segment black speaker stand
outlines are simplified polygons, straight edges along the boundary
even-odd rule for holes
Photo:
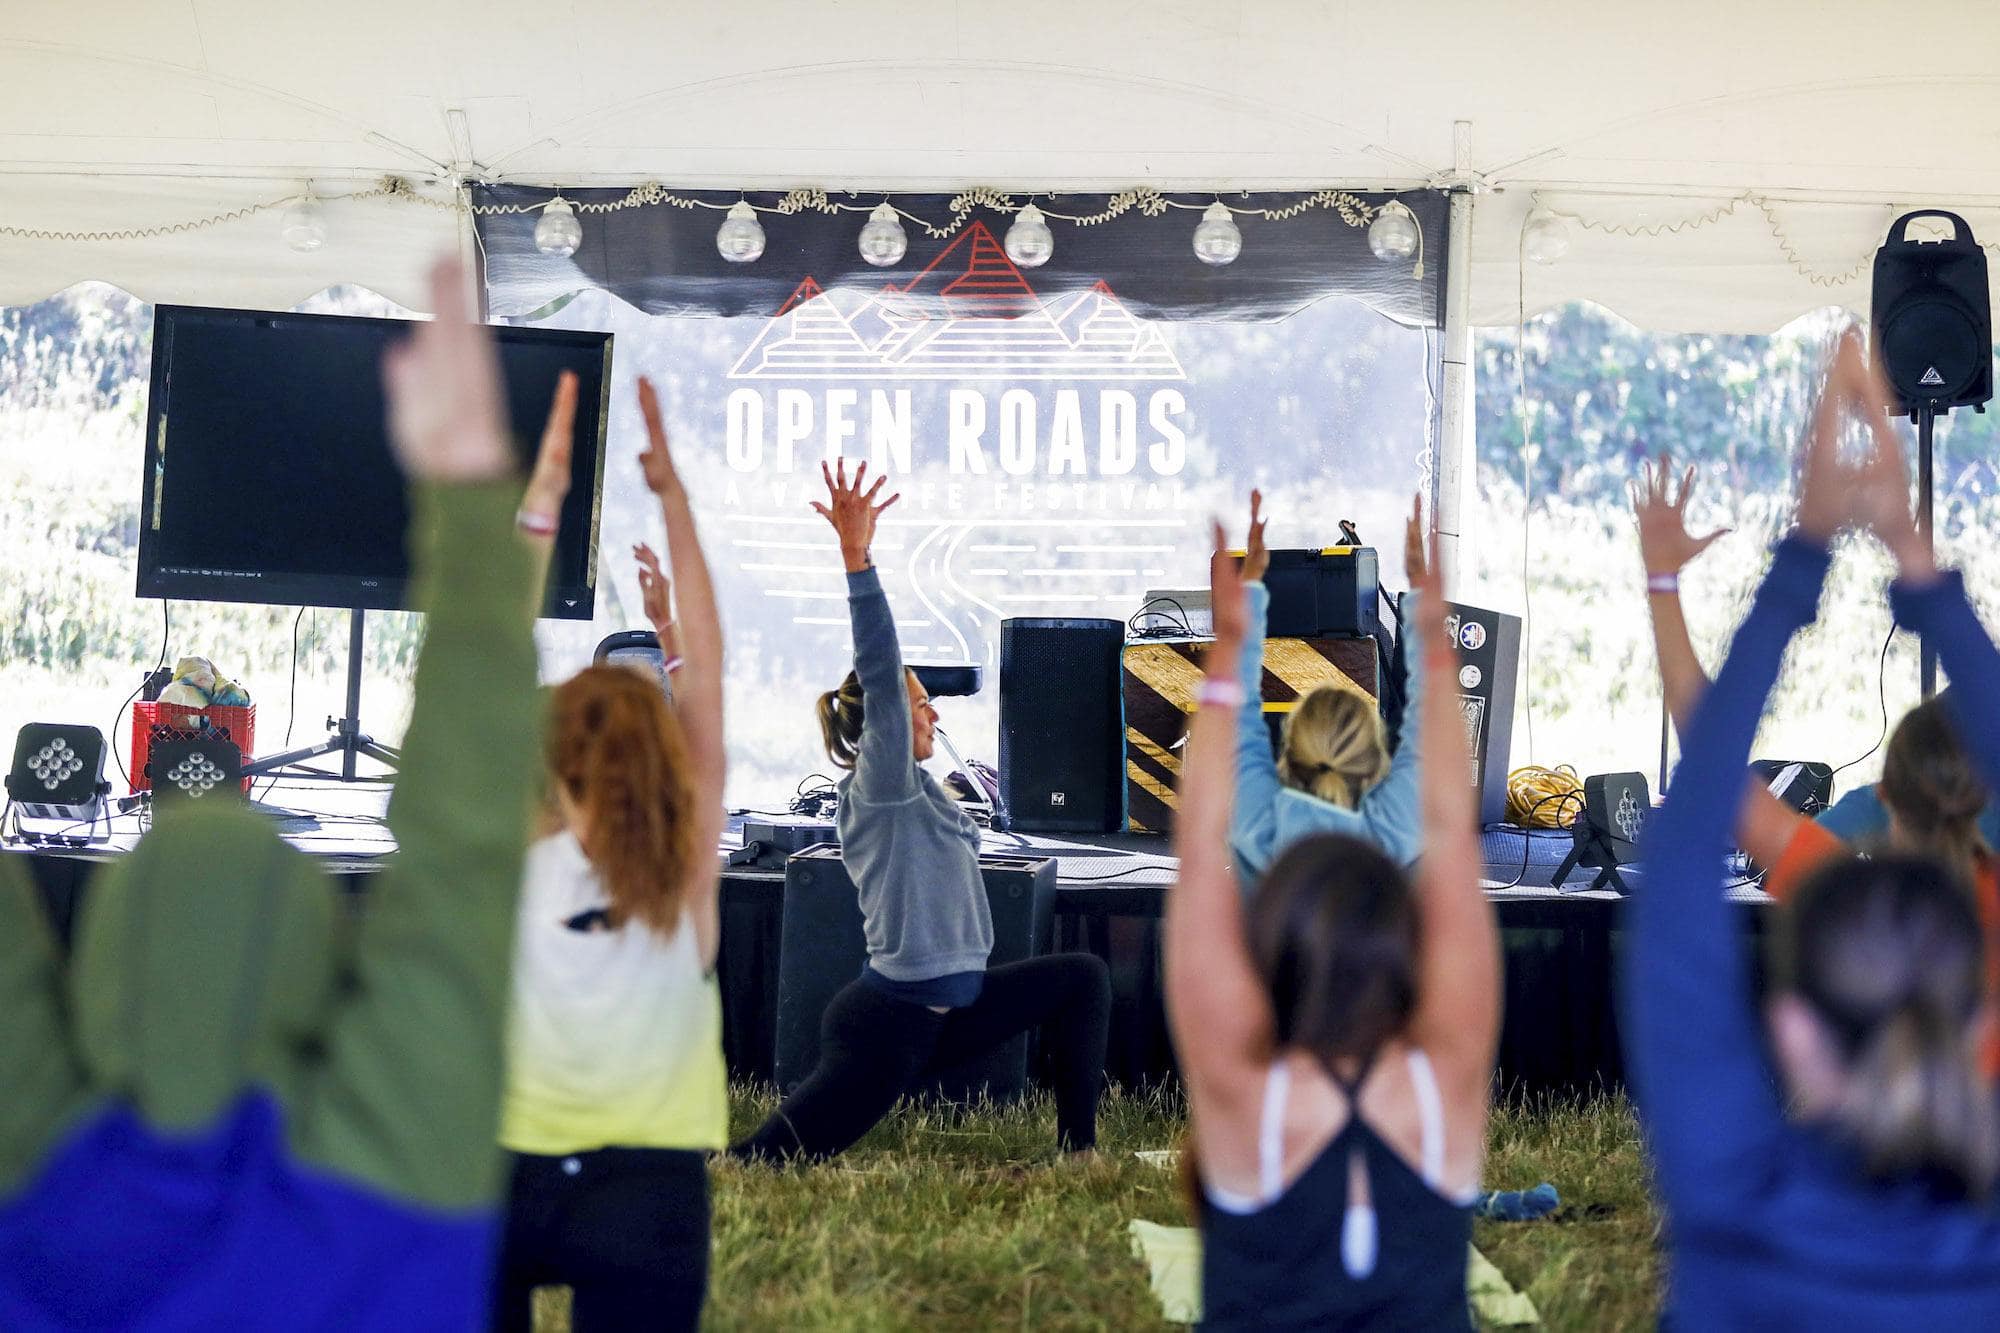
[[[357,758],[365,755],[395,774],[401,761],[398,749],[379,743],[361,729],[359,720],[365,617],[365,610],[350,609],[349,641],[345,717],[328,719],[327,726],[334,734],[319,743],[256,759],[243,765],[243,777],[275,775],[308,780],[353,782],[361,779],[357,773]],[[342,758],[340,773],[307,766],[306,761],[336,754]]]
[[[1918,491],[1917,526],[1927,555],[1934,555],[1934,530],[1933,434],[1936,408],[1927,402],[1914,410],[1917,429],[1918,473]],[[1920,637],[1920,698],[1927,700],[1936,693],[1937,662],[1935,646],[1927,634]]]

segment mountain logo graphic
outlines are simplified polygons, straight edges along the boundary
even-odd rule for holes
[[[1186,379],[1185,372],[1158,327],[1135,318],[1104,283],[1044,302],[983,222],[974,222],[923,271],[903,286],[889,285],[872,297],[842,289],[829,293],[808,276],[728,372],[731,379],[953,381],[965,380],[1139,382]]]
[[[1945,380],[1934,366],[1928,368],[1919,381],[1922,386],[1944,386]]]

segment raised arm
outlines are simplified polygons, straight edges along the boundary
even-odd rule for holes
[[[1415,870],[1414,888],[1419,921],[1418,1006],[1411,1023],[1413,1038],[1437,1060],[1442,1074],[1459,1097],[1486,1097],[1499,1035],[1501,965],[1495,912],[1483,892],[1472,769],[1455,677],[1457,661],[1444,631],[1442,585],[1435,535],[1431,535],[1428,559],[1418,561],[1411,575],[1416,604],[1407,630],[1415,636],[1405,650],[1406,661],[1416,652],[1422,659],[1420,762],[1429,780],[1422,785],[1421,809],[1424,852]],[[1423,548],[1420,497],[1409,521],[1409,542]]]
[[[1682,569],[1728,531],[1724,528],[1697,539],[1686,528],[1686,508],[1694,490],[1695,468],[1687,466],[1675,493],[1670,456],[1662,454],[1657,464],[1645,463],[1642,480],[1627,484],[1634,506],[1647,582],[1647,597],[1664,697],[1678,733],[1684,734],[1709,683],[1697,656],[1685,619],[1677,585]],[[1765,867],[1776,866],[1806,819],[1772,794],[1764,784],[1753,779],[1746,781],[1736,826],[1737,843]]]
[[[27,1180],[86,1097],[86,1085],[64,1013],[62,980],[47,916],[22,855],[0,854],[0,1016],[0,1146],[0,1209]]]
[[[428,622],[399,780],[389,817],[400,848],[373,886],[357,933],[353,988],[330,1023],[320,1085],[310,1090],[299,1146],[308,1158],[406,1198],[451,1208],[490,1204],[501,1184],[494,1142],[501,1081],[502,1031],[523,851],[540,772],[531,607],[567,482],[567,461],[544,452],[524,498],[508,445],[497,363],[489,335],[463,318],[469,294],[458,266],[444,263],[431,276],[436,320],[422,325],[385,363],[393,441],[416,494],[415,562]],[[557,420],[544,437],[566,450],[568,426]],[[574,399],[574,388],[557,394],[557,412]]]
[[[847,574],[855,669],[863,694],[864,720],[855,769],[854,787],[863,799],[879,803],[904,799],[916,793],[918,768],[914,755],[909,696],[893,614],[869,552],[879,516],[900,497],[894,494],[876,503],[887,478],[879,478],[864,492],[867,463],[859,464],[850,483],[843,458],[831,469],[821,464],[829,494],[827,503],[813,502],[812,507],[835,528]]]
[[[639,392],[649,443],[640,460],[647,484],[660,501],[673,580],[680,590],[683,663],[675,679],[674,702],[688,745],[701,848],[714,848],[725,820],[723,795],[726,773],[723,691],[723,640],[712,582],[687,495],[672,460],[668,438],[652,383],[641,377]],[[713,968],[719,943],[718,870],[714,857],[705,855],[689,868],[685,900],[694,912],[698,946],[706,968]]]
[[[1163,938],[1167,1012],[1182,1073],[1187,1083],[1198,1135],[1224,1124],[1233,1132],[1254,1119],[1274,1041],[1274,1017],[1251,960],[1226,839],[1236,772],[1230,753],[1237,712],[1248,707],[1249,692],[1236,672],[1250,622],[1242,579],[1225,550],[1220,524],[1215,526],[1211,573],[1215,635],[1184,755],[1173,839],[1180,875],[1167,897]]]
[[[1729,1214],[1745,1192],[1755,1190],[1784,1119],[1767,1067],[1739,924],[1721,890],[1722,864],[1742,791],[1738,784],[1764,705],[1792,635],[1813,619],[1828,560],[1827,544],[1844,521],[1847,478],[1837,460],[1837,441],[1845,384],[1831,375],[1809,431],[1798,529],[1780,545],[1717,679],[1701,700],[1685,734],[1683,759],[1665,804],[1642,836],[1648,883],[1628,906],[1630,942],[1620,981],[1628,1059],[1668,1208],[1680,1213]]]
[[[1363,796],[1359,809],[1377,845],[1398,864],[1407,866],[1417,860],[1423,849],[1424,820],[1421,787],[1425,700],[1430,696],[1424,660],[1418,650],[1424,642],[1423,625],[1441,629],[1441,608],[1434,610],[1417,586],[1430,566],[1421,529],[1412,524],[1406,532],[1405,568],[1414,586],[1398,608],[1404,701],[1394,753],[1386,776]]]
[[[1246,869],[1260,872],[1272,861],[1276,831],[1275,800],[1282,786],[1261,704],[1262,667],[1269,595],[1263,580],[1269,561],[1260,491],[1252,490],[1249,535],[1241,574],[1245,603],[1244,629],[1237,657],[1237,676],[1247,697],[1237,716],[1235,795],[1228,830],[1228,843]],[[1247,881],[1238,887],[1247,894],[1253,885]]]
[[[643,613],[653,629],[663,656],[663,668],[670,673],[679,669],[684,661],[677,625],[674,618],[671,575],[662,565],[657,554],[647,543],[634,544],[633,553],[638,567]]]

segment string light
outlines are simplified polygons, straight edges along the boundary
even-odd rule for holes
[[[551,257],[566,258],[575,254],[582,241],[582,230],[580,222],[569,201],[559,194],[543,206],[541,216],[534,229],[534,243],[540,252]]]
[[[1550,265],[1560,260],[1567,252],[1569,245],[1568,228],[1561,218],[1543,209],[1529,219],[1523,232],[1522,249],[1528,260],[1541,265]]]
[[[1367,238],[1371,252],[1379,259],[1385,261],[1407,259],[1417,252],[1420,234],[1416,218],[1400,200],[1391,200],[1380,209],[1368,227]]]
[[[1242,235],[1229,208],[1218,200],[1204,210],[1202,220],[1194,230],[1192,244],[1196,257],[1204,263],[1217,266],[1229,264],[1237,258],[1242,248]]]
[[[1046,263],[1054,252],[1054,237],[1040,209],[1032,202],[1020,209],[1005,235],[1004,248],[1010,260],[1021,267],[1034,268]]]
[[[308,253],[318,250],[326,240],[326,229],[322,206],[309,187],[307,193],[289,205],[281,218],[281,236],[291,249],[300,253]]]
[[[747,201],[740,201],[730,208],[717,233],[717,249],[723,258],[732,263],[749,263],[759,258],[765,250],[766,237],[755,210]]]
[[[901,261],[907,250],[907,237],[896,209],[886,201],[873,208],[858,237],[858,246],[861,257],[874,267],[892,267]]]

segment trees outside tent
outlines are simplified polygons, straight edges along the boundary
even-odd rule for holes
[[[1644,456],[1664,448],[1701,468],[1696,523],[1735,528],[1685,579],[1691,622],[1706,660],[1716,661],[1789,507],[1791,455],[1830,318],[1811,316],[1770,337],[1649,335],[1592,306],[1531,319],[1522,337],[1533,444],[1525,449],[1514,328],[1484,330],[1476,341],[1478,482],[1470,519],[1470,601],[1521,610],[1523,532],[1531,565],[1533,749],[1524,708],[1515,725],[1514,760],[1653,772],[1658,754],[1658,693],[1624,485]],[[150,307],[108,287],[88,283],[33,306],[0,309],[0,519],[16,550],[0,589],[7,662],[0,669],[0,736],[37,717],[104,725],[160,650],[159,607],[131,597],[138,488],[136,447],[150,354]],[[1181,325],[1169,331],[1189,379],[1203,385],[1168,525],[1130,577],[1112,577],[1107,555],[1072,557],[1073,574],[1040,582],[1104,601],[1006,603],[1009,614],[1125,615],[1143,587],[1199,584],[1201,553],[1189,534],[1212,509],[1228,510],[1252,484],[1295,491],[1272,536],[1278,543],[1320,540],[1330,506],[1380,543],[1396,492],[1419,483],[1424,442],[1420,336],[1339,301],[1279,324],[1244,327]],[[1867,553],[1836,571],[1819,628],[1798,643],[1758,753],[1844,762],[1862,753],[1880,732],[1876,661],[1888,625],[1879,595],[1888,564]],[[738,560],[727,500],[727,373],[749,335],[732,332],[703,353],[657,321],[587,292],[549,321],[619,329],[619,364],[655,375],[695,458],[714,455],[716,486],[705,515],[742,608],[788,589],[741,565],[809,562],[811,552]],[[805,701],[846,651],[839,624],[789,627],[737,610],[735,662],[749,668],[734,709],[744,761],[733,802],[771,802],[814,765]],[[1990,534],[2000,513],[2000,421],[1962,412],[1939,429],[1940,548],[1967,567],[1974,596],[2000,610],[2000,552]],[[257,694],[265,749],[284,733],[294,611],[285,608],[175,603],[171,652],[225,655]],[[544,626],[545,667],[571,670],[602,630],[624,626],[637,612],[626,554],[640,524],[615,454],[609,463],[599,619],[595,626]],[[378,735],[398,734],[419,627],[412,616],[372,616],[365,715]],[[322,716],[339,708],[345,618],[318,611],[302,621],[296,740],[317,738]],[[994,690],[951,706],[965,751],[991,756]],[[1915,645],[1899,642],[1889,656],[1887,699],[1891,718],[1915,699]],[[364,291],[335,289],[306,308],[370,314],[403,313]],[[912,648],[954,656],[955,639],[924,640],[936,624],[910,630]],[[1843,783],[1873,779],[1879,755],[1843,773]],[[966,572],[1023,557],[999,550]],[[806,618],[838,621],[837,600]],[[1532,506],[1524,529],[1523,480]]]

